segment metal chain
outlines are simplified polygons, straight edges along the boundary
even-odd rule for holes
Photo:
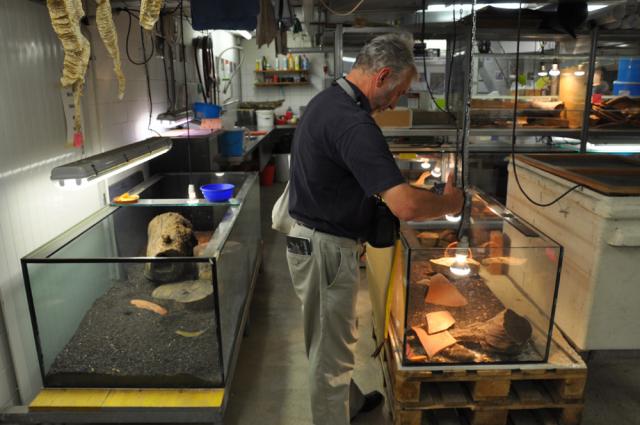
[[[470,115],[472,91],[473,79],[473,50],[476,43],[476,34],[477,30],[476,13],[475,9],[477,0],[473,0],[471,11],[472,18],[471,39],[468,53],[469,57],[467,87],[466,100],[464,107],[464,120],[462,144],[462,189],[465,197],[461,220],[458,230],[458,239],[461,246],[464,245],[468,246],[468,230],[470,226],[471,216],[471,195],[469,192],[469,146],[470,124]]]

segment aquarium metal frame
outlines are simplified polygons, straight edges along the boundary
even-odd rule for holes
[[[237,219],[244,205],[244,201],[251,188],[257,184],[257,173],[234,173],[247,175],[245,180],[237,195],[238,204],[220,203],[212,203],[200,206],[206,206],[212,208],[228,205],[227,210],[215,229],[206,252],[207,256],[199,257],[105,257],[83,258],[51,258],[51,257],[120,209],[129,207],[125,205],[112,206],[107,205],[35,250],[21,258],[21,266],[29,308],[29,312],[34,336],[41,377],[44,383],[45,378],[42,349],[40,341],[36,315],[33,307],[34,303],[28,269],[28,264],[57,264],[72,263],[76,264],[107,263],[178,263],[182,262],[195,263],[208,263],[212,265],[214,274],[216,276],[216,260],[220,255]],[[195,173],[167,173],[148,180],[135,187],[137,194],[161,180],[164,175],[191,175]],[[227,383],[226,369],[221,344],[218,344],[220,363],[222,367],[221,372],[222,387],[210,387],[213,388],[225,388]],[[220,323],[220,307],[217,287],[218,281],[214,278],[214,300],[216,321]],[[238,335],[243,324],[241,322],[232,341],[233,347],[230,362],[235,364],[233,351],[237,348]],[[254,271],[243,310],[246,309],[253,290],[256,272]],[[149,207],[158,207],[175,205],[165,199],[153,204],[145,205]],[[261,264],[261,249],[257,250],[256,268]],[[217,330],[218,341],[222,341],[221,329],[218,325]],[[246,314],[242,310],[240,320]],[[194,174],[213,174],[207,172]]]

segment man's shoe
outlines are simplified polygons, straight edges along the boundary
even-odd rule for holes
[[[355,416],[351,418],[352,420],[358,415],[362,413],[368,412],[373,410],[379,406],[384,402],[384,396],[378,391],[374,391],[367,393],[364,397],[365,399],[363,405]]]

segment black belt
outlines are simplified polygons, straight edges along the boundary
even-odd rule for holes
[[[300,225],[300,226],[310,230],[317,231],[323,233],[325,233],[332,236],[340,237],[353,240],[354,241],[361,244],[365,242],[364,241],[359,239],[341,235],[336,235],[332,233],[319,229],[316,228],[306,224],[300,221],[296,220],[296,224]]]

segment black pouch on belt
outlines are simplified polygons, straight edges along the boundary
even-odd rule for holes
[[[370,245],[377,248],[383,248],[393,246],[398,237],[399,233],[400,222],[380,197],[374,195],[375,203],[373,219],[367,240]]]

